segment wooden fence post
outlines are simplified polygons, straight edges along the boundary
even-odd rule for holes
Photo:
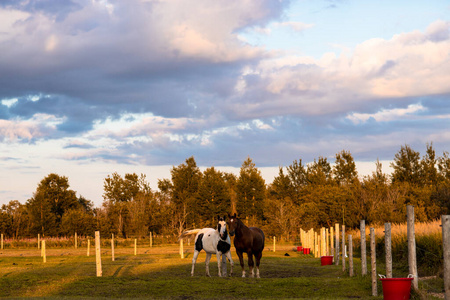
[[[414,217],[414,207],[410,205],[407,205],[407,225],[408,247],[408,255],[409,273],[413,275],[414,277],[413,281],[413,285],[414,289],[418,290],[418,276],[416,256],[416,244],[415,240]]]
[[[276,250],[276,238],[277,237],[273,236],[273,252],[277,251]]]
[[[321,242],[320,247],[321,253],[320,251],[321,256],[325,256],[326,254],[326,245],[325,228],[323,227],[322,226],[320,234],[321,238],[321,239],[320,243]]]
[[[330,249],[331,249],[330,245],[329,230],[328,228],[325,229],[326,243],[326,255],[329,256],[330,256]]]
[[[95,239],[96,257],[96,273],[97,277],[101,277],[102,275],[101,255],[100,237],[100,233],[99,231],[95,231]]]
[[[183,239],[180,239],[180,255],[182,259],[184,259],[184,255],[183,244]]]
[[[339,265],[339,251],[340,253],[339,244],[339,225],[337,222],[335,225],[336,232],[335,246],[335,254],[336,252],[335,259],[335,264],[338,265]]]
[[[87,255],[89,258],[90,254],[90,240],[88,237],[87,246]]]
[[[75,232],[74,239],[74,244],[76,250],[77,248],[78,243],[77,238],[77,232]]]
[[[385,223],[385,243],[386,263],[386,277],[388,278],[392,278],[392,257],[391,238],[391,224],[389,223]]]
[[[114,234],[112,234],[111,243],[111,249],[112,257],[112,261],[115,261],[115,245],[114,238]]]
[[[134,242],[134,254],[136,257],[137,253],[137,239],[135,239]]]
[[[377,290],[377,283],[376,264],[376,246],[375,241],[376,243],[375,236],[375,229],[370,227],[371,250],[371,259],[372,279],[372,296],[376,296],[378,295]]]
[[[38,234],[38,249],[40,249],[40,234]]]
[[[332,227],[330,227],[330,255],[333,255],[334,257],[334,228]]]
[[[4,239],[3,241],[4,236],[2,232],[1,237],[1,242],[0,249],[4,249]]]
[[[42,252],[43,262],[46,263],[46,247],[45,240],[43,240],[42,243]]]
[[[346,257],[345,236],[345,225],[342,225],[342,260],[343,270],[344,272],[346,268],[345,255]]]
[[[361,220],[360,223],[360,229],[361,257],[361,265],[362,271],[361,275],[363,276],[367,275],[367,266],[366,247],[366,237],[365,224],[365,220]]]
[[[353,266],[353,248],[352,235],[350,235],[348,236],[349,248],[349,275],[351,278],[354,274]]]
[[[222,272],[222,277],[227,277],[227,262],[225,253],[222,253],[221,257],[222,261],[222,268],[221,266]]]
[[[150,248],[152,248],[153,242],[152,232],[150,230]]]
[[[444,269],[444,281],[445,299],[450,299],[450,215],[442,215],[441,218],[442,233],[443,247]]]

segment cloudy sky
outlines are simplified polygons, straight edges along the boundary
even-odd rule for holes
[[[52,172],[68,177],[71,188],[98,205],[102,202],[103,180],[109,173],[145,173],[155,189],[158,178],[170,178],[170,169],[193,155],[200,167],[215,166],[225,171],[237,172],[245,158],[251,157],[270,184],[279,166],[287,166],[297,159],[309,162],[322,155],[334,163],[334,155],[344,149],[351,152],[357,162],[360,175],[369,174],[379,157],[385,169],[403,144],[423,154],[427,143],[432,142],[438,155],[450,150],[450,7],[449,1],[429,0],[388,1],[350,0],[223,0],[0,0],[0,205],[16,199],[23,203],[32,196],[40,180]]]

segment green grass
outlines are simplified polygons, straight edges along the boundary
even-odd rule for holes
[[[190,276],[192,253],[192,247],[185,247],[188,251],[186,259],[179,258],[177,245],[140,249],[135,257],[132,248],[116,248],[116,261],[111,261],[110,249],[102,249],[102,259],[103,277],[96,277],[95,258],[91,249],[91,256],[87,258],[85,249],[48,249],[47,262],[43,264],[39,250],[0,250],[0,297],[10,298],[61,298],[79,299],[92,298],[100,299],[113,298],[126,298],[207,299],[269,299],[292,298],[317,299],[346,299],[350,298],[369,299],[382,299],[382,287],[378,286],[378,297],[372,297],[370,276],[365,277],[357,276],[351,278],[342,271],[342,266],[320,266],[320,260],[299,254],[287,248],[276,252],[265,251],[261,263],[261,278],[241,278],[241,269],[237,256],[232,248],[233,258],[235,265],[233,277],[221,278],[217,277],[217,263],[214,255],[211,261],[210,266],[211,279],[205,276],[205,253],[201,254],[197,261],[194,278]],[[359,265],[355,264],[355,272],[359,273]],[[287,252],[291,256],[283,256]]]

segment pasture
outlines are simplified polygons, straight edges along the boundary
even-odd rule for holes
[[[317,299],[346,299],[350,298],[369,299],[382,299],[382,289],[379,283],[379,297],[372,297],[370,276],[360,277],[359,261],[355,259],[355,268],[357,276],[351,278],[343,272],[341,265],[321,266],[320,259],[294,252],[292,244],[277,245],[277,252],[272,252],[265,248],[261,264],[261,278],[241,278],[241,269],[234,247],[232,247],[232,255],[235,265],[233,277],[221,278],[217,276],[216,259],[213,255],[210,266],[211,278],[205,277],[205,253],[202,251],[198,259],[194,277],[190,276],[193,246],[185,246],[185,259],[180,258],[178,245],[174,244],[139,248],[136,257],[132,247],[115,248],[115,261],[112,261],[110,249],[102,248],[103,277],[96,277],[95,255],[86,256],[86,248],[71,248],[47,249],[47,262],[43,263],[39,249],[8,249],[0,250],[0,297],[12,299],[17,298],[71,298],[75,299],[138,298],[195,299],[199,298],[210,299],[248,299],[262,298],[269,299],[292,298]]]

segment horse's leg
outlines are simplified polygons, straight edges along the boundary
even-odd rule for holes
[[[197,258],[199,254],[199,251],[195,250],[194,249],[194,253],[192,261],[192,265],[191,276],[194,276],[194,269]]]
[[[206,276],[210,277],[209,268],[209,264],[211,257],[211,253],[208,253],[207,251],[206,256],[205,264],[206,266]]]
[[[228,276],[232,276],[234,263],[231,256],[231,251],[228,251],[226,254],[226,256],[228,259],[230,263],[230,275]],[[226,277],[226,274],[225,275]]]
[[[252,277],[254,277],[254,268],[253,253],[250,251],[247,252],[248,260],[249,269],[250,277],[254,278]]]
[[[262,252],[263,251],[259,252],[255,255],[256,261],[256,274],[257,278],[260,278],[260,274],[259,269],[260,261],[262,256]]]
[[[241,267],[242,269],[242,277],[245,277],[244,261],[243,258],[243,252],[237,251],[236,252],[239,258]]]
[[[217,251],[216,256],[217,254],[218,270],[218,276],[221,277],[222,277],[221,270],[221,254],[223,254],[219,251]]]

